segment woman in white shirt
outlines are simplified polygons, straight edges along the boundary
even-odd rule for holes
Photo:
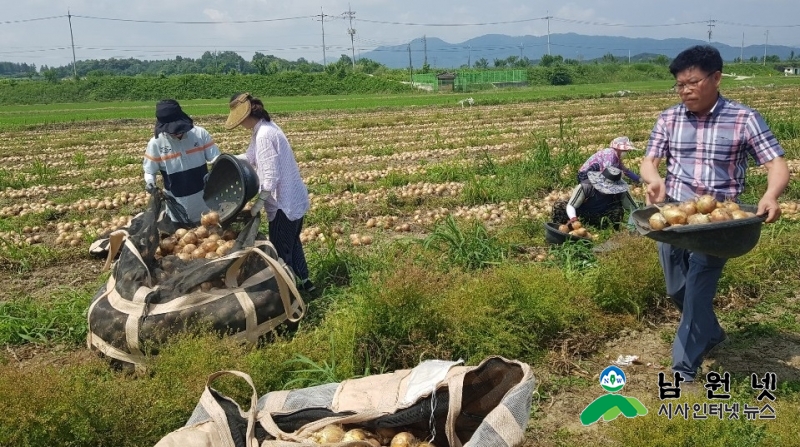
[[[294,271],[299,280],[301,290],[312,291],[315,287],[309,279],[309,273],[300,237],[304,217],[310,206],[307,189],[301,177],[294,154],[286,136],[279,126],[272,121],[261,100],[253,97],[248,92],[232,96],[230,103],[230,112],[225,125],[227,129],[233,129],[240,125],[252,131],[251,141],[246,152],[238,157],[248,161],[256,170],[260,181],[259,195],[251,210],[252,215],[258,215],[264,208],[268,218],[269,240],[275,247],[279,255]]]

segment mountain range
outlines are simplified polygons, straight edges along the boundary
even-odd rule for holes
[[[548,36],[514,36],[499,34],[488,34],[458,43],[450,43],[435,37],[414,39],[408,44],[378,47],[373,50],[359,53],[359,57],[368,58],[392,68],[407,68],[409,64],[409,48],[412,66],[420,68],[426,60],[434,68],[456,68],[466,64],[474,65],[475,61],[485,57],[491,67],[495,59],[505,59],[510,56],[525,57],[535,62],[548,53]],[[633,38],[613,36],[596,36],[567,33],[549,35],[549,55],[560,55],[565,59],[588,61],[600,58],[609,53],[622,60],[640,60],[642,54],[653,55],[663,55],[672,58],[684,49],[696,44],[707,44],[707,41],[685,38],[656,39],[648,38]],[[753,45],[738,47],[712,41],[713,46],[719,49],[725,61],[731,61],[741,56],[746,60],[755,57],[760,60],[764,57],[765,45]],[[777,55],[783,60],[795,55],[795,47],[767,45],[767,55]]]

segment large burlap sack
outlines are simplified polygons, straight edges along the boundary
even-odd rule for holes
[[[459,362],[427,361],[411,369],[297,390],[271,392],[258,399],[255,413],[244,413],[220,395],[214,400],[201,400],[185,427],[166,435],[156,447],[187,445],[192,440],[217,430],[216,439],[241,439],[241,447],[295,447],[299,445],[315,445],[312,441],[314,434],[327,425],[338,424],[346,429],[360,427],[374,434],[389,429],[396,432],[409,431],[439,447],[476,447],[480,446],[507,447],[522,445],[528,421],[535,381],[528,364],[491,356],[476,366],[458,366]],[[330,444],[343,447],[371,447],[365,441]],[[200,445],[219,446],[230,445],[225,443]],[[224,413],[225,417],[215,416]]]
[[[305,305],[296,287],[293,272],[279,257],[270,242],[258,239],[259,217],[252,219],[240,233],[230,254],[213,260],[174,261],[169,269],[154,257],[160,240],[157,222],[162,198],[155,193],[145,214],[129,231],[121,230],[110,234],[110,247],[106,267],[110,266],[119,251],[119,259],[114,262],[109,280],[97,293],[88,310],[89,327],[87,344],[119,363],[141,369],[146,355],[151,352],[147,344],[154,345],[194,324],[205,324],[214,331],[254,343],[263,335],[287,321],[296,322],[305,314]],[[203,291],[202,285],[216,279],[224,280],[224,287]]]

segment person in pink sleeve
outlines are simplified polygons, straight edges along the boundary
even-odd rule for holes
[[[609,147],[603,149],[593,154],[581,167],[578,172],[577,177],[579,183],[587,181],[589,172],[601,172],[608,167],[613,167],[619,169],[627,177],[637,184],[641,182],[640,178],[636,173],[625,167],[622,160],[625,153],[636,149],[627,136],[620,136],[611,141]]]

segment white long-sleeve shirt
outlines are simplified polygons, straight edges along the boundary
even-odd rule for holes
[[[243,157],[256,169],[260,183],[260,192],[266,196],[264,209],[267,213],[269,221],[273,220],[278,210],[282,210],[289,220],[297,220],[303,217],[310,207],[307,188],[301,177],[295,157],[290,144],[284,133],[278,125],[271,121],[261,119],[254,127],[250,143],[246,152]]]

